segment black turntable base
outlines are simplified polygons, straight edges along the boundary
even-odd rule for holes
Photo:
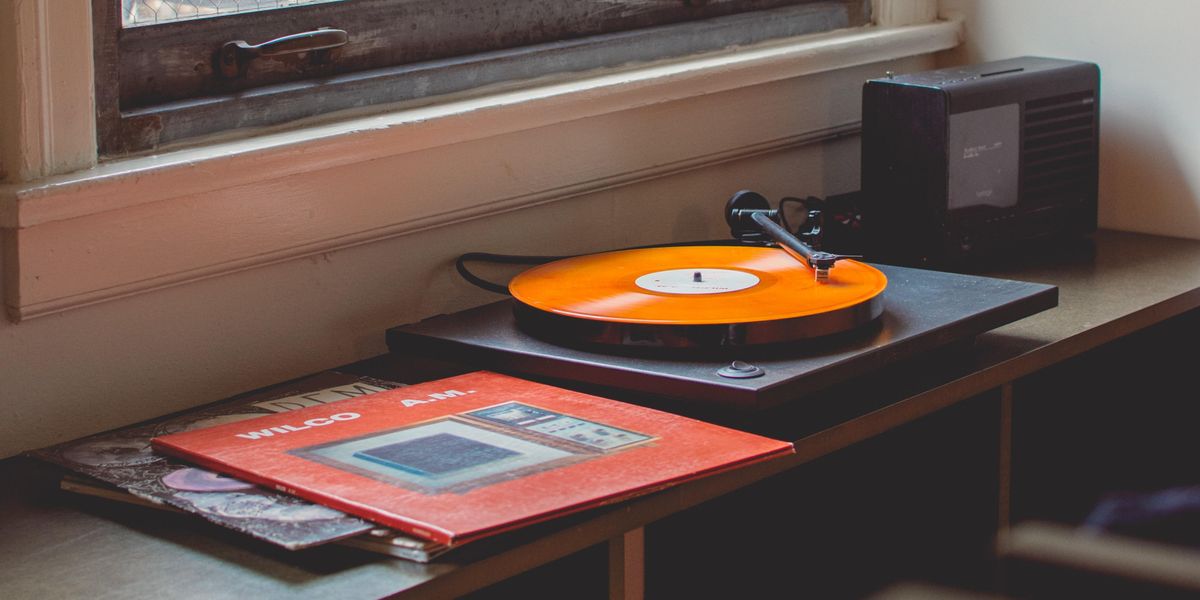
[[[532,336],[517,325],[511,299],[387,330],[387,342],[391,353],[446,360],[478,368],[599,386],[604,388],[642,393],[713,408],[758,411],[872,372],[882,367],[950,345],[1057,305],[1056,286],[892,266],[877,265],[889,280],[881,317],[858,333],[759,348],[738,349],[707,355],[663,351],[639,354],[605,349],[587,349]],[[738,368],[729,369],[734,358],[762,371],[756,377],[736,378]]]

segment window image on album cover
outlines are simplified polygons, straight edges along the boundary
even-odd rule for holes
[[[292,450],[291,454],[348,472],[426,494],[457,493],[586,460],[645,441],[652,440],[650,436],[572,417],[519,403],[510,402],[499,405],[401,428]]]
[[[429,477],[445,475],[462,469],[473,468],[509,457],[518,456],[519,452],[448,433],[441,433],[355,452],[353,456],[414,474]]]
[[[520,429],[535,435],[549,436],[600,451],[608,451],[651,440],[650,436],[589,421],[516,402],[509,402],[503,404],[470,412],[464,415],[501,425]]]
[[[582,454],[450,417],[396,430],[290,451],[295,455],[346,471],[426,494],[459,493],[495,482],[576,462],[588,457]]]

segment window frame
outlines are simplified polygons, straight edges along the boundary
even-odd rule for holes
[[[120,0],[93,0],[98,151],[103,158],[157,151],[195,143],[236,129],[248,133],[326,118],[330,113],[353,114],[426,104],[445,98],[498,91],[559,75],[660,60],[772,39],[868,24],[871,15],[870,0],[685,0],[651,2],[631,0],[630,4],[646,7],[677,5],[668,15],[671,24],[646,27],[638,20],[636,29],[539,42],[532,45],[483,51],[467,42],[468,55],[450,47],[420,55],[420,62],[384,67],[362,61],[365,69],[341,73],[313,70],[315,78],[244,89],[233,86],[215,93],[210,88],[197,98],[172,98],[140,107],[129,91],[128,81],[141,79],[121,64],[122,53],[145,57],[162,38],[155,30],[169,32],[190,26],[210,30],[265,17],[272,25],[261,34],[236,29],[221,35],[258,43],[267,37],[321,24],[340,26],[330,15],[331,7],[379,8],[389,4],[389,0],[352,0],[348,3],[319,4],[263,11],[256,16],[239,14],[122,29]],[[452,0],[456,6],[494,6],[499,0]],[[282,68],[303,71],[306,57],[285,62]],[[695,15],[717,14],[711,19],[677,21]],[[204,60],[195,63],[194,70],[203,71]],[[425,0],[411,0],[397,4],[422,4]],[[571,33],[551,32],[551,38]],[[309,20],[287,17],[294,14]]]
[[[95,163],[92,92],[91,0],[33,0],[19,4],[33,14],[17,21],[17,47],[38,53],[23,78],[49,87],[18,87],[18,112],[46,125],[0,141],[47,150],[22,154],[36,171],[0,188],[0,233],[6,239],[4,303],[15,322],[143,296],[189,284],[354,247],[375,248],[378,242],[569,199],[647,181],[677,182],[673,175],[714,168],[693,191],[674,189],[670,196],[703,197],[725,176],[756,177],[741,159],[770,155],[782,166],[800,153],[817,161],[811,169],[771,171],[783,191],[795,189],[801,176],[813,194],[831,184],[819,163],[854,163],[847,144],[808,146],[856,134],[855,93],[863,80],[912,60],[926,66],[932,53],[958,47],[964,38],[963,20],[905,21],[776,41],[630,69],[606,70],[566,81],[259,135],[213,141],[167,152]],[[41,38],[69,42],[42,45]]]

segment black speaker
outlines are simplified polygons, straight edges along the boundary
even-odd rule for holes
[[[973,65],[871,79],[864,84],[862,99],[862,251],[870,261],[936,268],[967,268],[1011,252],[1035,248],[1047,241],[1085,235],[1096,229],[1097,203],[1100,75],[1096,64],[1040,57],[1021,57]]]

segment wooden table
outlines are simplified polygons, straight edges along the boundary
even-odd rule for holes
[[[0,495],[0,596],[124,598],[159,596],[234,597],[456,597],[597,544],[610,545],[610,594],[637,598],[641,592],[642,528],[686,509],[736,491],[984,393],[999,393],[1001,400],[998,523],[1007,521],[1008,449],[1013,383],[1034,373],[1200,307],[1200,242],[1101,230],[1087,247],[1077,247],[1040,261],[1016,261],[1012,267],[984,274],[1059,286],[1060,306],[980,336],[959,360],[885,374],[853,390],[873,398],[837,422],[794,428],[797,454],[786,459],[747,467],[612,506],[557,520],[462,548],[426,566],[331,546],[295,554],[262,545],[186,516],[68,496],[55,490],[54,471],[26,459],[0,460],[0,475],[8,482]],[[369,370],[382,363],[364,363]]]

